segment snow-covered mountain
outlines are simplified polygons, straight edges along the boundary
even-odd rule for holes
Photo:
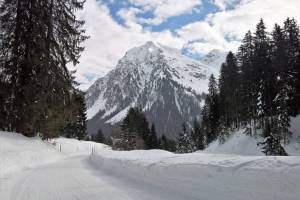
[[[201,59],[201,62],[206,65],[209,66],[210,66],[210,68],[213,72],[216,77],[218,76],[220,69],[221,64],[226,60],[226,55],[227,57],[228,52],[226,52],[216,49],[215,49],[211,51]]]
[[[220,58],[210,56],[212,63],[209,63],[209,59],[204,60],[204,63],[193,60],[183,55],[175,49],[151,42],[147,42],[146,44],[132,49],[127,52],[124,57],[120,59],[116,67],[109,73],[105,76],[97,80],[88,90],[86,94],[86,101],[88,109],[87,113],[88,117],[88,133],[96,133],[100,126],[107,133],[123,119],[131,106],[136,106],[141,108],[145,113],[150,123],[154,122],[159,133],[168,135],[170,137],[176,137],[181,128],[183,121],[190,122],[196,117],[200,116],[200,108],[203,102],[204,98],[203,92],[207,91],[208,78],[211,73],[216,73],[216,63],[213,61]]]

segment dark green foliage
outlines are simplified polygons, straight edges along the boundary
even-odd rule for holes
[[[219,131],[220,123],[220,98],[218,90],[218,86],[215,77],[211,74],[209,81],[209,93],[206,98],[205,100],[205,104],[202,110],[202,127],[203,133],[206,137],[206,143],[208,144],[217,139]]]
[[[239,49],[237,55],[238,63],[240,67],[240,94],[239,92],[240,100],[240,120],[245,123],[252,123],[251,119],[255,119],[256,113],[257,99],[255,89],[255,79],[256,75],[255,74],[253,64],[254,66],[254,40],[250,31],[248,31],[245,36]]]
[[[32,136],[39,132],[44,139],[50,138],[58,136],[59,130],[68,123],[71,110],[73,85],[71,73],[67,69],[67,63],[77,64],[80,54],[83,49],[79,44],[87,38],[83,35],[84,31],[82,28],[83,22],[76,19],[75,14],[76,10],[82,9],[84,1],[76,0],[47,0],[43,1],[37,0],[4,0],[1,5],[0,10],[0,78],[0,87],[5,87],[7,90],[1,90],[0,96],[1,106],[0,110],[1,120],[0,129],[19,132],[27,136]]]
[[[100,128],[97,132],[97,134],[93,137],[93,141],[100,143],[105,143],[105,138],[101,129]]]
[[[240,116],[240,98],[239,94],[240,90],[240,76],[238,70],[237,60],[235,56],[231,51],[227,56],[226,61],[221,67],[219,82],[220,98],[220,109],[222,113],[221,119],[223,120],[222,122],[228,127],[235,126],[233,127],[237,127],[239,126]]]
[[[176,142],[174,140],[168,139],[164,134],[159,138],[158,139],[158,148],[164,150],[172,152],[175,152],[176,150]]]
[[[130,108],[126,116],[123,120],[121,124],[121,136],[122,144],[124,148],[124,150],[141,149],[147,149],[151,146],[151,142],[149,124],[143,112],[138,108]]]
[[[191,135],[188,134],[187,128],[185,123],[183,123],[182,128],[182,132],[178,134],[180,135],[179,136],[177,140],[176,149],[177,154],[178,153],[190,153],[196,151],[197,149],[196,145],[193,140],[191,136]]]
[[[264,142],[259,143],[262,145],[263,145],[263,152],[268,156],[286,156],[288,155],[282,146],[281,147],[280,139],[277,138],[272,135],[269,135],[271,136],[266,137]]]
[[[151,149],[157,149],[159,147],[158,144],[158,140],[156,131],[155,126],[153,123],[150,130],[150,133],[148,141],[148,148]]]
[[[84,93],[76,90],[73,95],[72,102],[72,108],[69,112],[69,115],[67,124],[61,128],[60,135],[70,138],[75,138],[81,140],[85,139],[87,135],[86,130],[86,120],[87,122],[86,115],[86,107],[84,97]]]
[[[78,112],[75,119],[76,133],[76,138],[80,140],[84,139],[86,136],[87,135],[86,130],[86,123],[87,119],[86,114],[86,106],[85,104],[84,93],[80,93],[76,95],[76,100],[74,101],[78,102]]]
[[[205,137],[203,129],[202,130],[200,124],[197,119],[194,119],[193,126],[193,128],[191,132],[191,136],[193,141],[196,146],[196,149],[199,150],[203,150],[205,147]]]
[[[300,78],[299,74],[300,40],[299,28],[295,20],[288,18],[284,23],[283,28],[276,24],[271,34],[267,33],[263,20],[258,23],[253,37],[250,31],[245,35],[236,57],[230,52],[221,68],[219,83],[219,106],[220,116],[219,123],[213,125],[210,121],[212,92],[210,90],[202,112],[203,116],[202,127],[207,135],[207,143],[211,142],[215,134],[210,134],[212,127],[219,130],[219,138],[223,143],[229,133],[230,129],[243,127],[247,127],[247,133],[252,135],[252,129],[256,135],[256,128],[263,130],[262,137],[266,138],[262,144],[266,155],[286,155],[280,143],[287,143],[289,134],[290,117],[299,114],[299,98],[300,94],[299,89],[299,82]],[[210,80],[210,89],[212,84]]]

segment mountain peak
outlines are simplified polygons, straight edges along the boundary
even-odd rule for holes
[[[153,41],[147,41],[144,45],[144,46],[151,47],[156,46]]]
[[[124,57],[120,59],[115,69],[102,78],[98,79],[96,83],[91,86],[86,95],[86,101],[88,109],[87,113],[89,121],[88,124],[88,131],[94,134],[100,125],[104,131],[110,132],[112,127],[124,118],[129,108],[136,106],[142,109],[145,113],[150,122],[154,122],[160,134],[167,134],[171,137],[177,137],[171,133],[180,132],[182,121],[187,121],[196,117],[200,114],[203,101],[203,97],[202,93],[207,91],[208,77],[212,72],[210,67],[183,55],[178,50],[148,41],[143,45],[133,48],[126,53]],[[163,121],[160,119],[168,119]]]

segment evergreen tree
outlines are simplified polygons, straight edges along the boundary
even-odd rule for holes
[[[158,140],[159,148],[163,150],[167,150],[168,151],[169,150],[169,146],[168,141],[165,135],[163,134]]]
[[[78,113],[76,117],[75,128],[76,126],[76,135],[77,139],[81,140],[85,138],[87,134],[86,131],[86,123],[87,119],[86,114],[86,107],[85,103],[84,94],[82,93],[80,93],[75,96],[77,96],[76,99],[78,103]]]
[[[261,143],[259,144],[263,145],[263,152],[268,156],[286,156],[288,155],[283,147],[281,146],[280,139],[279,139],[275,136],[271,134],[269,136],[265,138],[265,140]],[[269,130],[268,132],[270,132]]]
[[[287,19],[284,23],[284,30],[286,46],[287,60],[286,70],[285,70],[287,75],[286,82],[288,86],[290,88],[288,107],[289,105],[289,114],[295,117],[298,113],[299,115],[300,105],[300,58],[300,34],[299,27],[295,19],[291,19],[287,18]]]
[[[101,129],[100,129],[96,132],[98,133],[94,136],[93,141],[100,143],[105,143],[105,138]]]
[[[140,149],[148,149],[151,144],[150,135],[150,131],[148,122],[144,114],[140,109],[136,108],[130,108],[126,116],[123,120],[121,124],[121,139],[125,150]]]
[[[255,73],[257,78],[254,81],[257,83],[256,88],[258,99],[258,115],[261,119],[261,123],[263,126],[266,120],[270,121],[272,120],[271,117],[274,112],[273,100],[276,95],[276,89],[274,83],[275,83],[276,75],[275,71],[271,64],[271,52],[270,39],[267,34],[265,25],[262,19],[257,25],[254,40],[254,59]]]
[[[202,125],[203,131],[206,136],[206,144],[210,143],[218,137],[218,134],[220,122],[220,106],[218,89],[217,84],[215,77],[211,74],[209,81],[209,93],[206,97],[205,100],[205,104],[202,110]]]
[[[241,79],[240,77],[241,85],[239,95],[240,96],[241,104],[240,111],[241,109],[241,121],[251,125],[255,126],[257,98],[255,90],[255,76],[253,63],[254,53],[254,43],[252,35],[250,31],[248,31],[245,36],[240,47],[239,48],[237,55],[238,63],[240,67],[241,73]]]
[[[188,133],[185,122],[182,126],[182,132],[178,134],[180,135],[179,136],[177,140],[176,149],[177,154],[178,153],[190,153],[195,151],[196,150],[196,146],[191,137]]]
[[[205,139],[204,132],[201,128],[200,124],[196,118],[195,117],[193,124],[193,130],[191,132],[191,137],[193,141],[193,143],[197,146],[195,147],[199,150],[203,150],[205,147]]]
[[[42,137],[46,139],[50,137],[57,136],[59,128],[67,121],[68,111],[68,104],[72,95],[72,79],[66,65],[71,62],[77,65],[80,54],[83,49],[79,44],[86,39],[82,28],[83,22],[76,19],[75,14],[76,10],[82,8],[84,1],[74,0],[68,0],[64,1],[54,0],[41,1],[37,0],[28,1],[24,0],[4,0],[0,7],[0,27],[1,33],[0,52],[1,72],[5,78],[0,80],[2,85],[4,85],[8,88],[0,98],[4,103],[0,113],[4,110],[6,115],[2,129],[10,131],[16,131],[28,136],[31,136],[38,132],[42,133]]]
[[[274,99],[273,102],[276,107],[275,116],[273,120],[272,129],[274,130],[273,134],[281,141],[282,139],[286,144],[288,133],[289,133],[288,129],[290,125],[290,118],[289,113],[291,109],[289,106],[289,102],[290,98],[289,96],[293,91],[292,87],[289,87],[289,76],[290,78],[289,71],[287,50],[286,37],[284,31],[279,25],[276,24],[272,33],[272,65],[274,66],[276,74],[276,83],[275,83],[277,90],[277,95]]]
[[[241,84],[240,81],[240,76],[238,70],[237,60],[235,56],[232,52],[229,52],[229,53],[226,58],[226,62],[222,64],[220,74],[219,80],[220,100],[221,104],[220,102],[221,115],[222,123],[227,127],[232,127],[232,126],[236,128],[239,127],[240,119],[240,107],[241,107],[240,103],[240,99],[239,97]]]
[[[155,126],[153,123],[150,130],[149,141],[149,143],[148,148],[150,149],[154,149],[158,148],[158,140],[155,128]]]

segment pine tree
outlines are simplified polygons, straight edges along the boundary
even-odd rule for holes
[[[253,59],[254,57],[254,43],[252,35],[250,31],[248,31],[245,36],[240,47],[239,48],[237,55],[238,62],[241,70],[241,86],[239,96],[240,94],[241,106],[241,121],[251,125],[251,126],[255,126],[256,112],[257,99],[255,89],[255,82],[254,80],[256,75],[254,73]]]
[[[254,40],[254,60],[255,72],[253,72],[257,74],[255,81],[257,84],[256,88],[258,99],[258,115],[261,119],[262,126],[266,120],[270,121],[272,116],[274,112],[273,100],[276,95],[276,91],[274,83],[275,83],[276,75],[275,71],[271,64],[271,52],[270,39],[267,34],[265,25],[262,19],[257,25]]]
[[[218,137],[220,114],[220,110],[219,97],[216,79],[213,75],[211,75],[209,81],[209,93],[206,97],[205,100],[205,104],[202,110],[202,126],[204,134],[206,137],[206,144],[208,144],[214,140]]]
[[[101,129],[100,129],[96,132],[98,133],[94,136],[93,141],[100,143],[105,143],[105,138]]]
[[[193,141],[193,143],[197,146],[195,147],[199,150],[203,150],[205,147],[205,138],[203,128],[202,130],[200,124],[196,118],[195,117],[193,124],[193,130],[191,132],[191,137]]]
[[[240,80],[240,76],[238,70],[237,59],[233,53],[229,52],[226,58],[226,62],[222,64],[220,74],[219,80],[220,100],[221,115],[222,123],[227,127],[239,127],[240,119],[240,99],[239,97],[241,84]]]
[[[290,88],[291,93],[289,93],[289,103],[288,101],[289,111],[290,115],[295,116],[299,114],[300,106],[300,64],[299,60],[300,54],[300,34],[299,27],[295,19],[291,19],[287,18],[287,19],[284,23],[284,28],[287,56],[287,66],[286,68],[287,78],[286,82]]]
[[[150,137],[150,133],[149,124],[143,112],[138,108],[130,108],[126,116],[123,120],[120,126],[122,131],[121,135],[121,139],[125,150],[140,149],[148,149],[151,144]]]
[[[158,148],[158,141],[156,132],[155,127],[155,126],[153,123],[151,126],[149,140],[149,144],[148,148],[150,149],[154,149]]]
[[[86,114],[86,108],[84,96],[84,93],[81,92],[76,95],[76,100],[78,103],[78,111],[76,117],[75,125],[76,133],[76,138],[80,140],[84,139],[86,136],[87,135],[86,130],[86,123],[87,119]]]
[[[1,97],[4,101],[3,109],[7,115],[3,127],[7,130],[12,131],[16,131],[28,136],[32,136],[38,132],[42,133],[42,137],[46,139],[57,135],[60,128],[67,120],[68,104],[72,95],[72,79],[66,65],[71,62],[77,65],[80,53],[83,49],[80,45],[86,38],[82,29],[83,22],[76,19],[75,14],[76,10],[82,8],[84,1],[74,0],[68,0],[64,1],[52,0],[43,1],[35,0],[30,1],[22,0],[4,0],[1,5],[0,10],[0,28],[1,32],[0,55],[2,73],[6,78],[0,85],[5,85],[8,89]]]
[[[159,147],[159,148],[163,150],[167,150],[168,151],[169,150],[169,146],[168,141],[165,135],[164,134],[158,139]]]
[[[289,98],[290,100],[289,94],[293,93],[292,89],[289,85],[289,76],[290,78],[289,72],[288,59],[286,43],[286,37],[283,29],[278,25],[276,23],[274,29],[272,33],[272,65],[274,66],[276,74],[276,83],[275,83],[277,90],[277,96],[274,98],[273,103],[276,107],[272,127],[273,133],[280,141],[283,140],[285,144],[289,133],[288,129],[290,125],[290,119],[289,112],[291,109],[289,106]]]
[[[178,153],[190,153],[195,151],[196,149],[196,145],[193,141],[191,137],[188,133],[185,122],[182,126],[182,131],[183,132],[179,133],[179,136],[177,140],[176,149],[177,154]]]

